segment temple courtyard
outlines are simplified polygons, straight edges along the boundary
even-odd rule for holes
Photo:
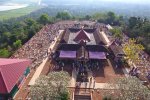
[[[124,65],[119,62],[124,58],[125,55],[122,49],[122,47],[116,44],[115,39],[111,34],[110,36],[109,28],[112,26],[107,27],[107,25],[90,21],[80,21],[82,22],[74,21],[65,21],[63,22],[58,22],[56,25],[58,24],[59,28],[55,28],[57,33],[57,34],[53,39],[49,45],[46,53],[46,57],[42,59],[41,63],[36,67],[32,67],[30,73],[21,87],[19,91],[14,97],[15,100],[21,100],[30,99],[30,86],[33,86],[35,83],[37,78],[42,75],[49,75],[47,74],[53,71],[57,72],[61,71],[65,71],[69,73],[71,79],[69,82],[68,88],[70,92],[70,100],[102,100],[103,98],[103,90],[110,90],[115,88],[109,88],[109,83],[114,80],[121,77],[128,77],[130,69]],[[46,28],[48,27],[47,25]]]

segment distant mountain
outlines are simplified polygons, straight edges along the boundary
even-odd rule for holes
[[[148,4],[146,5],[150,4],[150,1],[146,0],[40,0],[44,3],[49,4],[55,4],[53,3],[58,4],[83,4],[81,5],[90,4],[100,4],[105,2],[106,3],[115,3],[116,5],[116,3],[131,4],[138,4],[142,5],[145,4],[143,5]],[[39,0],[35,0],[37,1]]]
[[[77,11],[82,14],[82,13],[87,12],[86,14],[88,14],[98,12],[105,12],[112,11],[120,15],[129,16],[135,16],[146,17],[150,18],[150,7],[149,5],[150,3],[145,4],[141,3],[142,4],[135,3],[131,2],[133,3],[120,2],[122,1],[118,2],[117,1],[117,0],[87,0],[42,0],[42,3],[44,3],[50,6],[47,7],[51,7],[55,6],[55,8],[60,9],[66,7],[66,10],[73,10],[73,12],[77,12]],[[137,0],[133,0],[135,1]],[[71,5],[72,4],[74,5]],[[77,4],[79,5],[76,5]]]

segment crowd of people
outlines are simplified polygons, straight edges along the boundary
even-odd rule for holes
[[[150,80],[150,67],[149,56],[148,55],[146,56],[142,53],[143,54],[138,56],[141,57],[138,59],[140,60],[134,63],[134,67],[135,67],[140,71],[136,74],[139,76],[143,76],[149,80]]]
[[[139,54],[139,56],[138,61],[134,62],[133,61],[133,66],[132,66],[130,71],[129,74],[133,76],[136,76],[143,80],[147,80],[150,81],[150,57],[145,51],[141,51]],[[123,43],[127,43],[129,39],[129,37],[124,34]]]
[[[69,22],[61,21],[63,22],[60,22],[53,24],[46,25],[37,33],[26,43],[11,56],[11,58],[29,59],[31,59],[32,62],[31,65],[32,68],[35,68],[40,65],[43,60],[44,59],[49,56],[48,49],[50,45],[54,39],[59,33],[59,30],[62,30],[68,27],[71,27],[74,23],[74,21],[69,21],[71,22],[67,21]]]

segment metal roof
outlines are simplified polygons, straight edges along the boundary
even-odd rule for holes
[[[24,72],[29,65],[30,64],[30,60],[26,60],[14,59],[0,59],[0,94],[5,94],[10,93],[13,88],[17,82],[19,80],[20,76],[24,74]]]

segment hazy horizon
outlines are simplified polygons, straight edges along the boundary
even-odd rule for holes
[[[65,2],[69,2],[70,4],[70,2],[75,3],[73,2],[78,3],[84,3],[82,2],[89,3],[94,3],[98,2],[96,3],[103,2],[108,2],[112,3],[110,2],[118,3],[122,3],[137,4],[150,4],[150,0],[21,0],[22,1],[18,0],[6,0],[8,1],[4,0],[0,0],[0,4],[2,2],[31,2],[29,3],[33,2],[37,3],[36,2],[38,3],[40,1],[45,2],[45,1],[49,2],[47,1],[52,2],[59,2],[63,3],[65,1]]]

